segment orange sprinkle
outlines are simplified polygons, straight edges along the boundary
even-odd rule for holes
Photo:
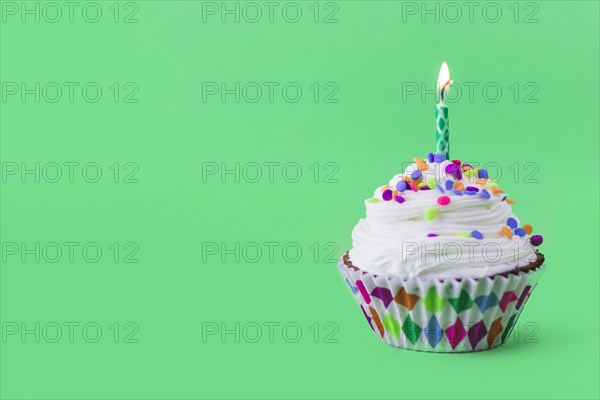
[[[453,188],[460,191],[462,191],[464,188],[464,184],[460,181],[456,181],[455,183],[454,181]]]
[[[395,196],[396,196],[400,193],[396,190],[394,190],[393,193],[393,198],[395,198]]]
[[[504,226],[501,231],[502,233],[510,239],[512,239],[513,235],[513,234],[510,228],[506,226]]]
[[[404,176],[402,179],[406,182],[409,183],[413,180],[408,176]]]
[[[531,234],[533,230],[532,225],[528,224],[524,224],[522,228],[525,230],[526,234]]]
[[[475,181],[476,184],[483,186],[487,183],[487,180],[484,178],[480,178]]]
[[[503,193],[503,190],[498,187],[494,187],[490,189],[494,194],[499,194]]]
[[[423,171],[428,169],[429,167],[427,163],[421,163],[417,164],[417,166],[418,170]]]
[[[421,178],[417,178],[419,179],[415,179],[411,181],[415,183],[415,185],[419,185],[417,184],[421,183],[422,179]]]
[[[464,172],[468,170],[473,169],[472,167],[468,166],[464,166],[463,168],[462,166],[462,171]]]
[[[424,159],[415,157],[414,159],[413,157],[413,161],[417,164],[420,164],[425,163]]]
[[[381,186],[380,191],[382,191],[382,192],[390,188],[390,186],[388,185],[386,185],[382,187]]]
[[[509,204],[515,204],[516,202],[514,200],[510,199],[506,199],[506,202]]]

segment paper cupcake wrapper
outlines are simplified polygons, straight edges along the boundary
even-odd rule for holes
[[[476,279],[446,280],[413,278],[406,280],[385,274],[375,274],[347,266],[341,257],[338,266],[375,335],[392,346],[408,349],[431,352],[468,352],[486,350],[499,346],[506,342],[518,318],[545,268],[543,265],[535,269],[506,276],[500,275]]]

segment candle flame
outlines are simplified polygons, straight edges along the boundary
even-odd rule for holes
[[[447,63],[443,61],[440,71],[437,83],[437,88],[440,92],[440,96],[443,101],[445,92],[446,94],[451,83],[454,83],[450,79],[449,69]]]

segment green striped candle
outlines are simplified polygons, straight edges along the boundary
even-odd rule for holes
[[[444,102],[444,95],[452,82],[449,78],[449,70],[445,61],[442,65],[438,79],[437,86],[439,91],[440,101],[436,106],[435,112],[436,122],[436,154],[444,154],[448,160],[449,158],[449,127],[448,108]]]

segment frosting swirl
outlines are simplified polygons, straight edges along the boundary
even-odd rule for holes
[[[521,226],[518,218],[513,215],[510,201],[493,180],[489,179],[485,170],[475,169],[458,161],[433,162],[431,153],[428,161],[416,158],[414,163],[408,166],[403,174],[396,175],[384,186],[375,191],[373,198],[366,200],[366,218],[360,220],[353,230],[353,247],[348,254],[353,264],[366,271],[392,274],[407,278],[415,277],[454,278],[471,277],[475,278],[508,271],[535,261],[536,257],[530,226]]]

